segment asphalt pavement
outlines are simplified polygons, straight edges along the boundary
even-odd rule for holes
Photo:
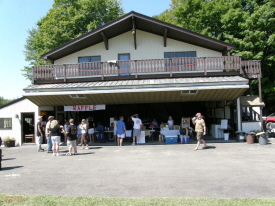
[[[78,146],[78,155],[66,156],[68,149],[65,145],[61,146],[62,156],[57,156],[44,152],[37,152],[35,145],[25,145],[20,147],[2,148],[2,169],[0,173],[0,193],[27,194],[43,194],[69,196],[131,197],[203,197],[226,198],[274,198],[275,190],[275,157],[275,139],[270,137],[267,145],[249,144],[245,142],[227,141],[208,141],[208,145],[212,146],[212,149],[201,149],[193,152],[195,145],[194,141],[188,144],[171,144],[155,143],[133,146],[126,142],[125,146],[120,147],[112,143],[90,145],[90,150],[81,150]]]

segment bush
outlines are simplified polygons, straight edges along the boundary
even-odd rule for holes
[[[7,142],[16,141],[15,138],[7,137],[5,138],[4,138],[3,142]]]

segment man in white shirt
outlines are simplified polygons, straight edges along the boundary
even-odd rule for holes
[[[48,118],[48,122],[47,122],[45,130],[47,142],[47,153],[52,153],[52,143],[51,138],[50,125],[52,121],[54,118],[53,116],[49,116]]]
[[[131,116],[131,120],[132,119],[134,123],[133,130],[133,141],[132,145],[138,144],[140,138],[141,130],[140,131],[142,123],[143,122],[139,119],[139,115],[137,114],[135,114]],[[136,143],[135,141],[136,139]]]

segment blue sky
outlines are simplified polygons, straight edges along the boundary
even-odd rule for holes
[[[25,57],[23,51],[25,50],[24,46],[26,42],[26,38],[28,37],[28,30],[35,27],[36,22],[44,16],[52,6],[54,0],[0,0],[0,26],[1,30],[0,35],[0,73],[1,77],[0,84],[0,95],[6,99],[12,99],[21,97],[23,93],[23,89],[32,83],[23,77],[21,70],[30,63],[25,61]],[[170,7],[171,0],[121,0],[125,12],[135,11],[144,15],[151,16],[159,14]]]

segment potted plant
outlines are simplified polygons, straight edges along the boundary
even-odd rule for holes
[[[3,140],[5,148],[6,147],[15,147],[15,138],[12,138],[8,137]]]

